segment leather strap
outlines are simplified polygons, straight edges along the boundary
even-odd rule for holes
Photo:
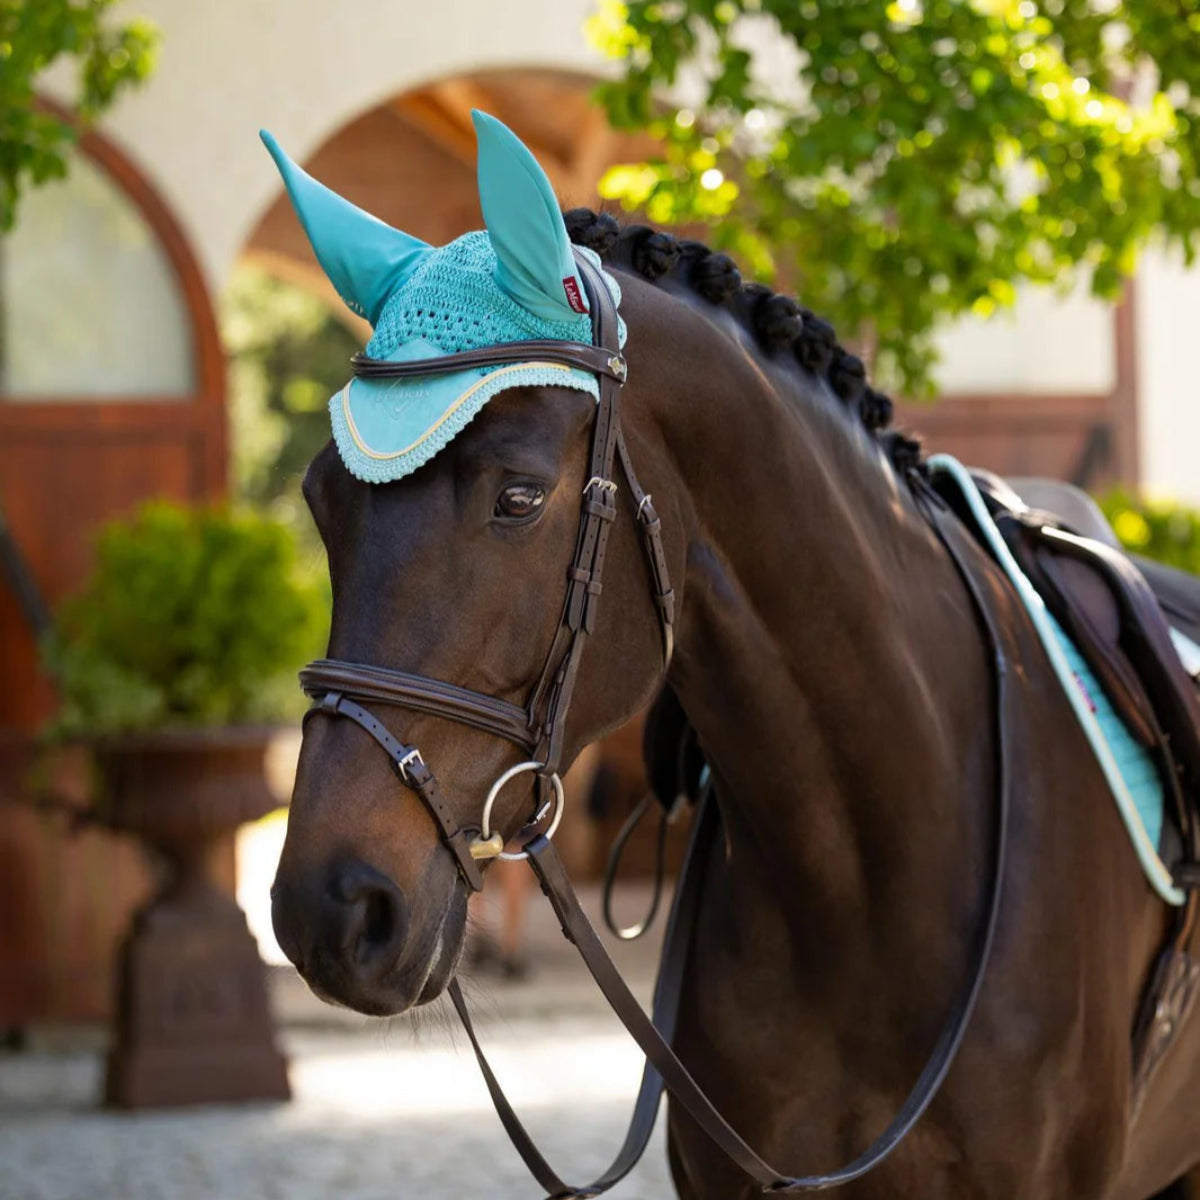
[[[331,660],[317,660],[300,671],[301,688],[314,699],[331,690],[356,699],[392,705],[447,718],[496,735],[529,750],[534,746],[526,710],[506,701],[451,684],[393,669]]]
[[[824,1175],[792,1176],[769,1165],[723,1118],[670,1047],[690,935],[674,918],[659,978],[658,997],[673,996],[673,1008],[656,999],[654,1020],[649,1019],[629,990],[580,907],[552,843],[540,835],[525,846],[530,863],[554,909],[566,937],[572,941],[611,1007],[641,1048],[671,1094],[721,1150],[768,1193],[794,1193],[826,1190],[860,1178],[886,1159],[914,1127],[933,1100],[952,1065],[974,1011],[991,952],[1002,898],[1010,804],[1007,664],[1000,635],[979,588],[957,549],[954,517],[918,474],[910,479],[916,501],[961,577],[985,636],[992,667],[996,738],[993,866],[969,978],[922,1073],[893,1121],[863,1153],[839,1170]],[[598,1196],[620,1178],[606,1175],[585,1189],[570,1189],[550,1170],[504,1097],[469,1024],[461,994],[455,986],[454,1003],[464,1021],[502,1123],[532,1172],[552,1198]],[[641,1130],[636,1109],[626,1144]],[[633,1166],[618,1155],[622,1174]]]
[[[618,428],[617,441],[618,456],[633,499],[651,578],[651,584],[658,611],[664,646],[664,671],[672,660],[674,643],[675,595],[670,583],[669,572],[661,535],[661,523],[649,493],[645,492],[637,479],[622,431]]]
[[[649,1060],[645,1063],[635,1105],[623,1143],[608,1168],[591,1183],[580,1187],[564,1182],[549,1165],[521,1123],[490,1066],[472,1024],[459,984],[455,979],[448,991],[471,1044],[499,1117],[511,1141],[535,1179],[553,1200],[577,1200],[599,1196],[624,1178],[641,1159],[653,1131],[664,1086],[661,1074]],[[708,856],[719,832],[719,813],[709,786],[700,797],[678,885],[672,903],[653,1001],[653,1024],[668,1041],[674,1036],[683,982]]]
[[[581,518],[574,555],[568,571],[567,589],[558,634],[530,704],[531,723],[541,732],[534,754],[547,775],[557,770],[561,760],[566,720],[586,638],[594,628],[596,608],[602,589],[602,577],[609,531],[617,512],[614,501],[617,483],[610,477],[619,430],[619,400],[623,379],[609,373],[599,378],[599,396],[594,421],[589,472],[583,491]],[[575,255],[591,310],[595,346],[613,347],[618,344],[618,314],[611,295],[597,269],[583,256]]]
[[[462,370],[517,363],[550,362],[578,368],[598,376],[610,378],[621,385],[626,380],[627,366],[614,338],[611,343],[599,341],[592,345],[555,339],[535,339],[511,342],[423,359],[399,362],[373,358],[363,353],[356,353],[350,361],[355,377],[370,379],[408,378],[451,373]]]
[[[435,779],[416,747],[405,744],[391,734],[384,725],[367,710],[342,694],[330,691],[323,694],[319,701],[305,714],[304,723],[317,713],[347,717],[355,722],[382,747],[401,782],[416,793],[437,825],[441,839],[454,855],[466,882],[475,892],[482,889],[483,881],[479,866],[470,854],[470,844],[477,830],[460,827],[450,811],[441,800]]]

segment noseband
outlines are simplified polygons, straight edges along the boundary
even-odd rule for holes
[[[410,378],[513,363],[555,363],[582,369],[597,376],[599,391],[593,426],[588,479],[582,490],[580,520],[559,624],[541,673],[524,707],[454,684],[393,669],[326,659],[312,663],[301,672],[301,686],[315,702],[309,712],[352,719],[383,748],[401,782],[420,798],[433,819],[466,884],[474,891],[483,887],[478,861],[500,856],[505,842],[482,815],[478,826],[460,824],[439,796],[436,778],[417,748],[399,741],[363,704],[382,704],[443,717],[511,741],[531,757],[532,769],[561,793],[557,772],[562,758],[565,725],[586,639],[594,630],[610,526],[617,515],[617,482],[612,477],[614,458],[618,459],[635,506],[663,640],[664,671],[673,653],[674,599],[661,537],[661,524],[651,499],[638,483],[620,427],[619,398],[628,370],[619,345],[617,308],[599,270],[578,251],[576,259],[590,304],[593,344],[547,339],[521,341],[409,362],[394,362],[356,355],[352,361],[355,376],[373,379]],[[503,776],[492,789],[487,812],[504,781]]]

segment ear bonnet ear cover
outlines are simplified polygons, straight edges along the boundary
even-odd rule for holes
[[[294,208],[324,272],[349,308],[375,326],[385,302],[412,274],[418,265],[433,251],[426,243],[392,228],[336,194],[303,171],[288,157],[271,133],[264,130],[259,135],[277,165]]]
[[[477,111],[474,116],[479,144],[479,189],[487,230],[467,234],[436,249],[375,219],[318,183],[288,159],[268,133],[263,135],[322,268],[350,307],[368,318],[375,330],[366,352],[377,359],[410,361],[521,340],[554,339],[591,343],[591,327],[574,253],[585,255],[599,268],[599,258],[589,250],[571,247],[550,183],[529,150],[502,123]],[[346,467],[357,477],[373,484],[398,480],[420,467],[453,439],[497,393],[512,387],[569,387],[599,397],[598,383],[591,373],[553,363],[528,362],[395,380],[353,379],[329,401],[334,438]],[[603,278],[618,305],[621,290],[606,271]]]

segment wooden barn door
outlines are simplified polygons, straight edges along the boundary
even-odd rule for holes
[[[67,179],[35,191],[24,200],[15,231],[0,243],[0,506],[33,579],[51,606],[80,584],[89,568],[93,536],[100,524],[154,496],[193,501],[222,496],[225,476],[224,368],[213,312],[199,270],[175,221],[128,159],[104,138],[88,133],[81,139]],[[134,844],[99,831],[69,832],[63,818],[31,810],[28,772],[34,733],[55,708],[52,686],[39,668],[35,637],[10,585],[0,574],[0,912],[0,1028],[36,1021],[103,1017],[110,1010],[113,950],[131,912],[150,886],[149,872]]]

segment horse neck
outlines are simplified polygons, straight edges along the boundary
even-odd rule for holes
[[[920,950],[931,969],[930,929],[946,929],[945,912],[973,908],[972,877],[981,878],[990,796],[988,667],[969,601],[954,568],[870,438],[851,424],[828,391],[808,391],[760,366],[744,353],[721,365],[708,356],[696,378],[663,401],[662,433],[686,490],[687,551],[681,625],[670,679],[700,737],[718,783],[734,885],[773,900],[790,926],[789,943],[808,941],[824,955],[860,935],[887,939],[895,952]],[[959,947],[946,946],[946,963],[961,966]]]

